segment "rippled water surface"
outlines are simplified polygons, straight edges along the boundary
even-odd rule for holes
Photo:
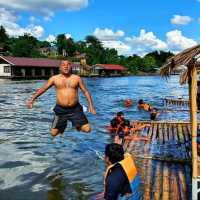
[[[86,112],[88,118],[92,125],[93,129],[92,134],[86,134],[78,132],[69,126],[62,137],[58,137],[53,140],[49,134],[49,131],[53,115],[52,110],[55,104],[55,90],[51,89],[37,100],[33,109],[28,110],[25,106],[25,100],[30,97],[34,90],[41,86],[46,81],[22,81],[0,80],[0,200],[27,200],[31,199],[44,200],[87,199],[91,194],[102,190],[104,163],[98,156],[98,152],[103,152],[106,143],[112,141],[105,128],[109,121],[117,111],[124,111],[125,115],[130,119],[149,119],[148,113],[137,110],[136,104],[130,108],[124,108],[122,104],[122,100],[128,98],[132,98],[135,102],[142,98],[157,107],[163,107],[163,97],[174,97],[183,96],[187,99],[187,86],[179,86],[178,81],[178,77],[174,76],[167,82],[159,77],[149,76],[151,77],[129,77],[107,78],[92,78],[84,79],[87,86],[92,96],[97,112],[96,116]],[[166,111],[160,113],[159,120],[165,119],[170,120],[189,120],[189,112],[178,112]],[[83,105],[87,106],[86,100],[81,93],[80,100]]]

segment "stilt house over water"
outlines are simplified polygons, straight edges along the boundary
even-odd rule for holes
[[[192,135],[192,198],[193,200],[197,200],[198,199],[198,195],[197,194],[199,189],[198,186],[198,181],[200,185],[200,163],[198,162],[197,149],[197,126],[198,122],[197,117],[197,103],[196,99],[197,93],[197,74],[200,70],[200,44],[195,46],[187,49],[167,60],[166,64],[161,68],[161,75],[165,77],[169,77],[173,72],[175,70],[179,68],[180,68],[184,69],[180,76],[180,84],[188,83],[189,89],[190,112],[191,129]]]

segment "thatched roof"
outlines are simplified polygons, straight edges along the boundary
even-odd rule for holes
[[[200,45],[196,45],[196,46],[189,48],[168,59],[165,65],[162,67],[160,72],[161,76],[168,77],[176,70],[178,70],[182,69],[182,72],[180,78],[180,83],[182,84],[186,82],[188,75],[188,68],[189,70],[190,66],[195,65],[195,68],[196,66],[199,72],[200,68]]]

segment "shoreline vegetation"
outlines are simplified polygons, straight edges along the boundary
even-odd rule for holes
[[[34,37],[29,34],[24,34],[23,36],[15,37],[9,37],[4,27],[0,25],[0,55],[21,57],[42,58],[61,59],[65,59],[69,60],[73,62],[80,62],[81,60],[85,60],[85,65],[92,66],[96,64],[116,64],[121,65],[127,68],[127,75],[133,75],[146,76],[157,75],[161,66],[165,63],[167,59],[174,55],[173,53],[164,51],[155,51],[148,53],[144,56],[140,56],[135,54],[127,56],[119,55],[116,49],[112,48],[104,48],[102,42],[92,35],[86,36],[84,40],[76,41],[72,38],[66,38],[65,34],[59,34],[54,42],[41,41]]]

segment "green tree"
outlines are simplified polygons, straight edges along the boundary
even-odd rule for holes
[[[39,54],[37,43],[38,45],[38,40],[34,37],[28,34],[24,34],[23,36],[18,36],[20,37],[16,38],[15,42],[12,47],[12,52],[13,56],[26,57],[40,57],[40,52]]]
[[[2,26],[0,26],[0,44],[6,44],[8,42],[9,38],[4,27]]]
[[[118,64],[119,62],[119,58],[117,50],[113,48],[111,49],[106,48],[102,53],[104,54],[102,60],[104,61],[101,63],[110,64]]]
[[[73,39],[72,38],[68,38],[67,40],[66,38],[66,50],[67,56],[73,56],[76,50],[76,45]]]
[[[90,36],[86,36],[85,41],[86,39],[86,44],[87,48],[86,46],[87,62],[88,64],[93,65],[99,63],[103,63],[105,59],[105,50],[102,45],[100,41],[94,36],[88,35]]]
[[[156,61],[154,57],[148,55],[144,57],[143,60],[144,64],[141,70],[141,71],[146,72],[155,72],[156,71],[155,67],[156,69]]]
[[[38,47],[40,48],[51,47],[51,44],[47,41],[38,41]]]
[[[76,47],[76,51],[80,53],[85,53],[87,46],[86,47],[86,42],[84,41],[79,41],[75,43]]]
[[[141,67],[142,65],[143,67],[143,59],[139,56],[134,54],[134,55],[126,57],[124,56],[120,56],[120,59],[123,59],[122,62],[120,60],[120,64],[121,64],[126,67],[128,68],[129,72],[131,72],[133,74],[137,74],[139,70]]]
[[[69,57],[73,56],[76,50],[76,44],[72,38],[66,38],[65,34],[60,34],[57,36],[57,40],[56,44],[58,51],[59,54],[65,56]]]
[[[157,67],[161,67],[166,61],[169,57],[173,56],[174,54],[170,52],[160,51],[154,51],[152,52],[151,52],[147,54],[146,55],[146,56],[150,56],[154,58],[156,61],[156,65]]]
[[[9,38],[4,27],[2,26],[0,26],[0,47],[3,48],[3,52],[8,52],[10,48],[9,47]]]
[[[64,51],[66,51],[67,41],[66,43],[66,38],[65,34],[59,34],[57,37],[56,41],[56,45],[58,50],[58,54],[63,55]]]
[[[87,35],[85,39],[87,44],[93,46],[93,47],[97,47],[102,48],[102,44],[101,43],[95,36],[89,35],[88,36]]]

